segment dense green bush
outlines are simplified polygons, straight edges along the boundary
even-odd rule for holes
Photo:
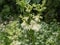
[[[59,45],[60,43],[60,26],[59,23],[60,25],[59,18],[59,12],[58,8],[59,6],[60,0],[1,0],[0,3],[0,45]]]

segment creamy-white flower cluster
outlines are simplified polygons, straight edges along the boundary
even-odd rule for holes
[[[32,19],[29,26],[25,21],[21,24],[21,27],[25,30],[31,30],[31,29],[35,31],[39,31],[39,30],[41,27],[42,26],[35,21],[33,20]]]

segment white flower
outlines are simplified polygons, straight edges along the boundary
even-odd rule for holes
[[[17,41],[13,41],[10,45],[21,45],[21,42]]]
[[[41,25],[39,24],[37,24],[37,22],[33,20],[32,19],[29,26],[26,22],[23,22],[21,25],[21,27],[25,30],[30,30],[31,29],[35,31],[39,31],[41,27]]]
[[[32,26],[32,30],[39,31],[39,30],[41,26],[39,24],[35,24],[33,25]]]
[[[21,24],[21,26],[24,30],[28,30],[29,28],[29,27],[25,21]]]
[[[32,20],[31,23],[30,28],[35,31],[39,31],[39,30],[41,27],[41,25],[36,23],[36,22]]]

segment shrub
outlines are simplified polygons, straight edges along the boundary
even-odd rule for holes
[[[0,3],[0,7],[1,5],[0,10],[0,21],[1,19],[0,24],[1,22],[0,27],[0,45],[59,45],[60,43],[60,24],[59,26],[60,23],[56,21],[58,20],[55,18],[58,14],[56,11],[56,10],[59,5],[59,4],[60,1],[58,0],[59,1],[55,0],[51,1],[53,0],[48,1],[50,0],[1,0]],[[53,5],[52,3],[53,1]]]

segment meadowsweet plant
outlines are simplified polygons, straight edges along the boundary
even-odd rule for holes
[[[1,0],[0,3],[1,8],[0,9],[0,45],[59,45],[60,43],[60,24],[59,26],[60,22],[57,22],[57,19],[55,18],[58,14],[56,11],[57,8],[59,4],[59,0],[58,1],[56,0],[55,1],[53,0],[54,1],[50,0]],[[52,3],[53,2],[53,5]]]

